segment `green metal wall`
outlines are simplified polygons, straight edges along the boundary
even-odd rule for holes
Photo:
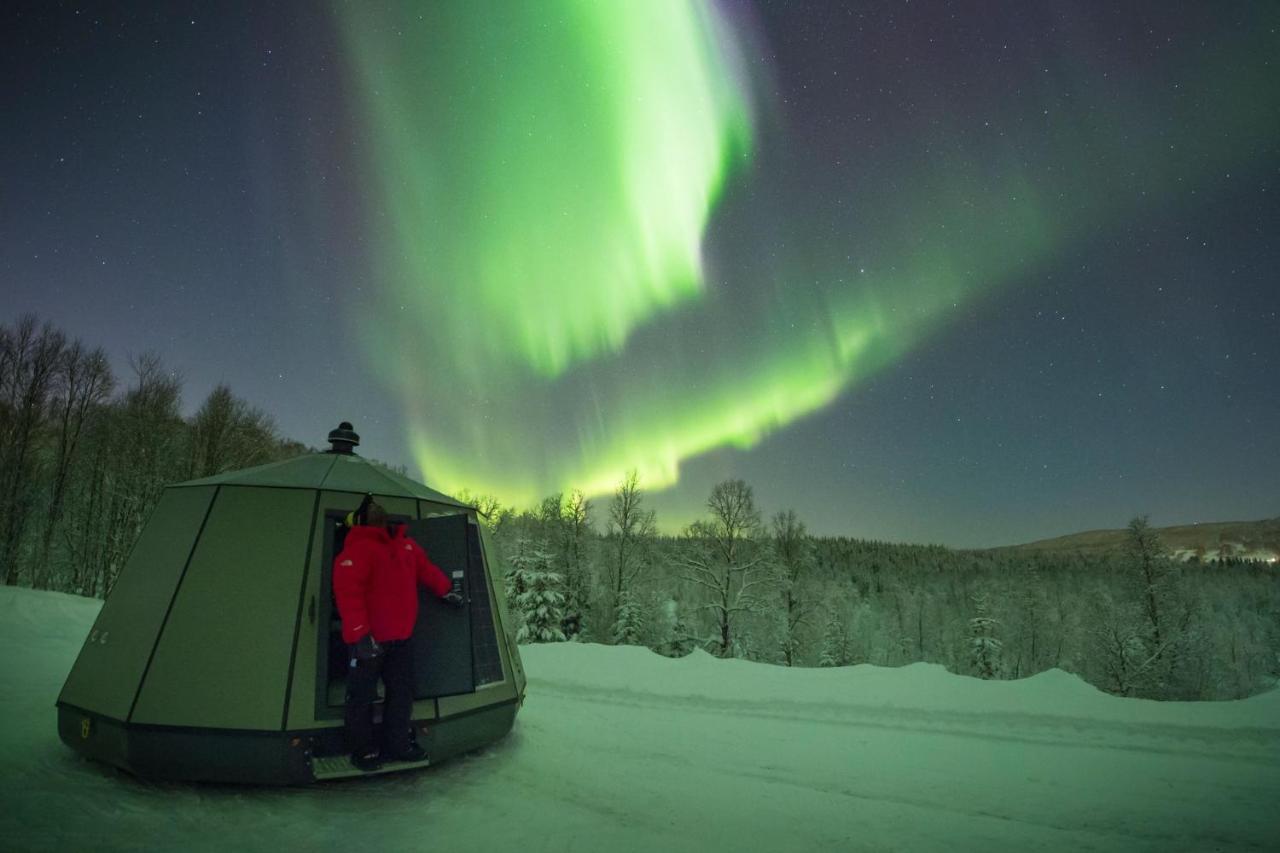
[[[186,726],[263,730],[280,729],[306,543],[311,528],[314,491],[222,485],[175,600],[130,722]]]
[[[131,723],[250,730],[308,729],[334,725],[334,719],[317,719],[315,698],[318,625],[310,619],[311,600],[321,594],[325,510],[356,508],[362,495],[343,492],[233,485],[168,488],[150,519],[65,684],[59,701]],[[488,580],[497,626],[505,680],[469,695],[441,701],[439,712],[433,699],[415,703],[414,717],[428,719],[510,699],[523,688],[524,676],[502,597],[502,578],[493,578],[491,565]],[[379,496],[390,513],[417,516],[457,512],[457,508],[425,501]]]
[[[218,487],[210,486],[165,490],[108,597],[64,685],[58,700],[122,721],[127,720],[143,674],[177,586]]]
[[[504,578],[500,577],[495,557],[497,551],[481,524],[480,536],[486,564],[489,569],[492,596],[495,603],[502,634],[506,639],[506,643],[500,643],[500,647],[504,652],[504,670],[513,678],[516,696],[524,695],[527,680],[517,645],[515,624],[511,617],[506,600]]]

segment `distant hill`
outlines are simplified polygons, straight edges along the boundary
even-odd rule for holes
[[[1258,521],[1238,522],[1215,522],[1157,528],[1163,544],[1178,558],[1187,559],[1197,555],[1204,560],[1235,558],[1280,562],[1280,517]],[[1125,529],[1087,531],[993,550],[1035,550],[1049,552],[1101,553],[1123,547],[1127,533]]]

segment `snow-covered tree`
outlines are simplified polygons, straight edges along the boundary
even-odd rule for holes
[[[757,645],[750,631],[741,630],[734,633],[729,657],[752,661],[760,661],[764,659],[759,652]]]
[[[1144,689],[1148,681],[1149,657],[1142,635],[1139,608],[1122,598],[1118,600],[1111,590],[1104,587],[1099,589],[1091,604],[1092,618],[1090,657],[1091,668],[1098,671],[1093,680],[1109,692],[1122,696],[1132,696]]]
[[[590,502],[581,491],[575,489],[563,503],[561,509],[561,524],[563,536],[563,553],[565,601],[563,618],[561,628],[569,641],[580,641],[589,631],[588,616],[590,601],[590,584],[588,558],[588,538],[591,534],[590,519]]]
[[[1016,610],[1017,626],[1011,626],[1011,634],[1017,638],[1017,645],[1013,652],[1013,679],[1042,671],[1040,660],[1044,651],[1044,605],[1041,589],[1042,578],[1036,566],[1032,563],[1022,574],[1020,587],[1013,592],[1012,597],[1017,606]]]
[[[507,600],[513,602],[528,589],[528,580],[531,572],[545,571],[550,557],[542,549],[534,547],[528,540],[522,538],[516,542],[515,553],[509,559],[510,568],[505,576],[505,589]]]
[[[762,570],[763,555],[756,542],[761,526],[760,511],[755,507],[752,488],[741,480],[730,480],[715,485],[706,504],[712,515],[709,520],[695,522],[686,529],[684,546],[680,555],[683,580],[702,590],[711,600],[702,607],[711,612],[715,623],[715,633],[708,650],[722,657],[732,656],[734,650],[733,631],[740,614],[764,612],[767,608],[762,596],[771,577]]]
[[[32,573],[34,588],[47,588],[53,579],[54,568],[55,534],[65,541],[69,538],[63,523],[64,514],[68,508],[76,478],[78,457],[82,457],[87,435],[91,432],[93,417],[107,401],[114,383],[107,357],[102,349],[89,351],[76,339],[64,352],[55,378],[51,413],[56,437],[47,508],[42,514],[44,523]],[[80,589],[79,571],[81,564],[72,561],[77,570],[72,572],[72,588]]]
[[[625,592],[616,610],[616,616],[611,632],[611,642],[616,645],[642,645],[645,619],[644,609],[638,597],[633,592]]]
[[[1172,566],[1157,533],[1151,528],[1145,515],[1131,520],[1128,526],[1126,546],[1131,568],[1131,577],[1136,584],[1143,610],[1152,638],[1153,645],[1159,649],[1169,631],[1169,626],[1161,624],[1163,615],[1168,622],[1166,597],[1168,593],[1172,574]]]
[[[689,654],[696,645],[690,635],[689,628],[683,619],[678,614],[670,630],[669,639],[659,648],[659,652],[669,657],[683,657]]]
[[[583,572],[575,571],[564,579],[565,597],[561,627],[567,641],[581,642],[589,631],[588,616],[587,591]]]
[[[832,607],[829,611],[824,628],[821,650],[818,663],[819,667],[838,667],[848,665],[851,661],[849,634],[840,613],[838,608]]]
[[[804,594],[801,582],[812,565],[812,539],[808,536],[805,526],[791,510],[775,514],[772,523],[772,542],[777,584],[779,589],[781,610],[777,620],[778,647],[784,664],[788,666],[795,665],[801,646],[801,632],[808,626],[812,603]]]
[[[65,334],[46,321],[42,327],[35,315],[26,315],[19,320],[12,332],[0,326],[0,486],[0,566],[6,586],[18,583],[21,568],[22,544],[30,522],[39,518],[39,513],[30,511],[37,501],[39,477],[39,450],[42,438],[41,421],[47,410],[58,379],[58,370],[66,345]]]
[[[607,530],[609,538],[607,547],[610,552],[611,605],[616,612],[623,600],[647,566],[647,550],[656,534],[656,516],[652,510],[645,510],[637,472],[631,471],[618,486],[610,503]]]
[[[517,625],[517,642],[545,642],[562,641],[566,638],[560,625],[563,615],[564,596],[562,589],[562,576],[550,570],[552,556],[544,547],[521,540],[517,545],[517,553],[510,558],[511,569],[505,577],[507,600],[512,603]]]
[[[1178,583],[1179,569],[1170,558],[1156,531],[1150,527],[1147,516],[1140,516],[1131,520],[1128,526],[1126,544],[1128,586],[1138,602],[1142,615],[1141,625],[1135,631],[1146,653],[1138,695],[1171,697],[1186,685],[1174,684],[1185,679],[1187,662],[1183,660],[1184,646],[1190,638],[1192,609],[1183,598]]]
[[[525,591],[516,597],[516,604],[522,615],[522,623],[517,634],[517,643],[563,642],[566,638],[560,626],[563,615],[563,594],[561,590],[562,576],[552,571],[526,570],[524,579]]]
[[[503,523],[515,513],[511,507],[505,507],[496,496],[489,494],[475,493],[468,489],[464,488],[454,493],[454,496],[460,503],[476,507],[479,522],[487,531],[497,534]]]
[[[989,596],[984,592],[974,593],[973,600],[977,614],[969,620],[969,638],[970,662],[974,672],[982,679],[993,679],[1000,676],[1000,658],[1003,646],[1001,641],[996,635],[1000,623],[989,614]]]
[[[1198,698],[1211,680],[1203,661],[1211,654],[1204,633],[1192,630],[1192,609],[1179,584],[1180,569],[1172,563],[1157,535],[1144,517],[1136,517],[1129,523],[1123,554],[1113,561],[1116,574],[1097,591],[1092,612],[1091,642],[1092,664],[1104,689],[1121,695],[1154,698]]]
[[[191,440],[189,469],[191,477],[209,477],[223,472],[261,464],[270,460],[279,440],[274,420],[264,411],[235,396],[228,385],[224,383],[216,386],[196,412],[191,421]]]

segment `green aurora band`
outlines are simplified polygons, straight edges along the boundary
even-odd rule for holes
[[[648,489],[673,485],[683,461],[721,447],[752,448],[772,431],[823,408],[873,372],[893,362],[967,302],[1032,270],[1092,230],[1134,213],[1108,195],[1109,181],[1140,181],[1159,188],[1149,203],[1175,198],[1275,129],[1224,79],[1215,119],[1231,144],[1203,140],[1188,151],[1154,157],[1163,123],[1192,118],[1155,115],[1139,100],[1069,117],[1050,151],[1011,146],[995,176],[961,156],[930,155],[904,167],[908,188],[867,188],[858,204],[881,213],[856,276],[809,269],[763,288],[707,287],[702,244],[712,209],[727,181],[750,164],[752,109],[731,28],[709,6],[680,0],[612,3],[561,0],[503,4],[497,16],[484,4],[434,5],[381,17],[347,6],[342,26],[372,129],[379,303],[360,319],[370,358],[404,401],[412,448],[425,480],[444,490],[491,494],[520,506],[569,487],[606,494],[633,468]],[[1129,144],[1109,152],[1104,173],[1084,174],[1072,155],[1116,138],[1116,126],[1127,128]]]
[[[406,14],[378,28],[363,10],[347,10],[355,52],[378,132],[380,170],[406,298],[422,315],[483,319],[487,334],[458,341],[471,358],[497,365],[525,364],[545,380],[559,376],[573,363],[621,348],[634,328],[701,292],[701,234],[731,165],[742,158],[750,138],[746,99],[724,70],[732,44],[700,6],[681,3],[502,3],[500,15],[484,4],[429,4],[427,15]],[[381,33],[398,32],[390,57]]]

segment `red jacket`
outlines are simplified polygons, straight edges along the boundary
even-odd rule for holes
[[[367,526],[354,526],[347,535],[342,552],[336,557],[333,572],[333,590],[341,618],[344,642],[354,643],[370,631],[378,642],[408,639],[412,634],[418,612],[417,582],[421,582],[438,597],[446,595],[452,588],[451,581],[416,542],[406,536],[404,526],[398,524],[390,534],[386,529]]]

